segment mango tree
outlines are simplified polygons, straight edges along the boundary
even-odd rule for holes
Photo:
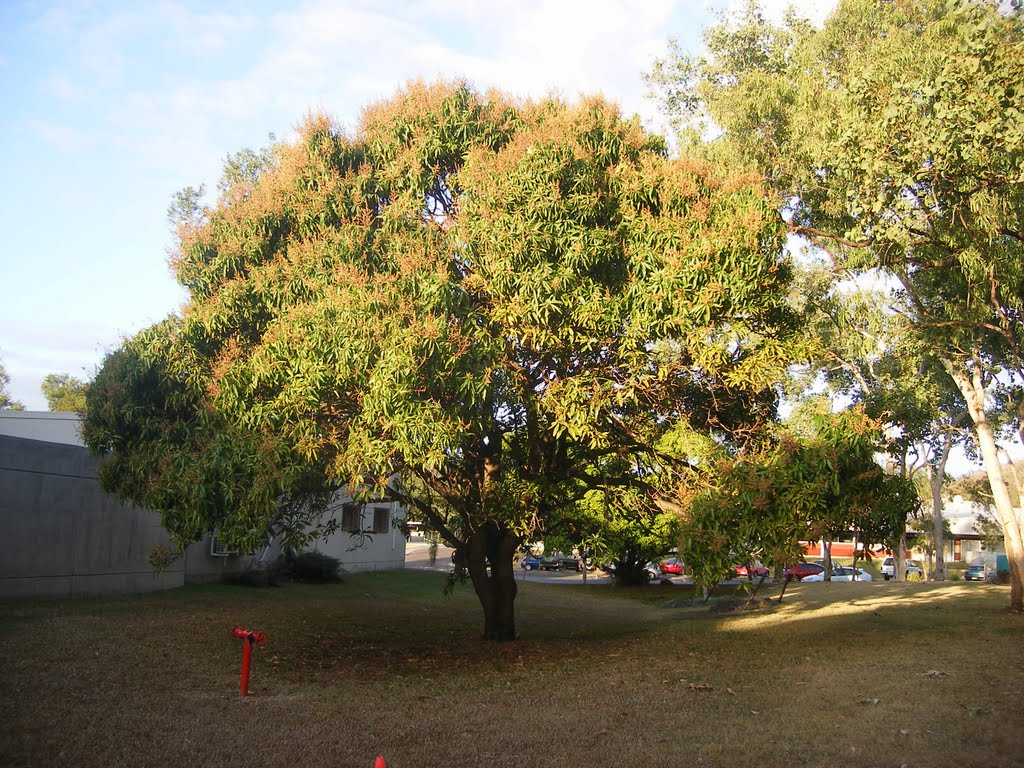
[[[93,450],[110,456],[103,475],[108,486],[163,513],[165,524],[185,541],[216,525],[223,536],[249,546],[270,534],[301,540],[333,491],[399,499],[455,549],[483,607],[486,639],[514,639],[514,552],[596,488],[630,489],[656,499],[681,459],[658,442],[679,425],[709,435],[729,435],[774,414],[773,383],[788,361],[795,321],[785,302],[789,273],[781,247],[782,223],[753,177],[723,174],[705,162],[669,159],[663,143],[603,100],[520,102],[496,92],[481,94],[462,83],[412,84],[391,99],[368,107],[351,133],[321,115],[304,120],[294,140],[232,158],[216,204],[205,206],[197,190],[186,190],[174,204],[177,238],[171,264],[190,297],[180,316],[143,332],[112,354],[90,391],[85,433]],[[131,370],[130,385],[121,384],[116,368]]]

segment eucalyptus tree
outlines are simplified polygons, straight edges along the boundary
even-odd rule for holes
[[[603,100],[522,102],[459,84],[411,84],[392,99],[367,107],[354,131],[345,132],[324,115],[305,119],[295,140],[235,159],[215,205],[204,206],[193,189],[176,199],[177,243],[171,263],[191,298],[181,314],[139,334],[109,358],[90,391],[85,433],[92,449],[110,456],[103,475],[111,487],[164,513],[164,523],[184,541],[216,525],[224,537],[251,545],[269,533],[303,538],[332,491],[400,499],[457,551],[484,610],[484,637],[501,641],[515,637],[513,555],[522,543],[569,513],[586,494],[602,488],[613,505],[643,496],[656,502],[685,460],[664,446],[685,430],[726,441],[774,415],[774,383],[788,362],[796,323],[785,302],[789,273],[781,245],[782,222],[754,176],[722,174],[707,162],[669,159],[663,143]],[[118,367],[130,371],[132,386],[119,385]]]
[[[944,579],[942,521],[944,471],[953,446],[967,443],[965,402],[933,351],[920,339],[907,319],[908,310],[879,280],[836,283],[832,274],[820,265],[803,265],[798,271],[798,299],[807,319],[807,334],[817,342],[812,361],[787,380],[787,392],[796,399],[799,413],[800,399],[826,396],[834,402],[862,403],[867,414],[885,425],[887,438],[882,446],[890,458],[889,469],[909,481],[926,475],[935,526],[934,539],[935,568],[928,568],[933,579]],[[897,578],[902,579],[905,541],[894,546],[898,561]]]
[[[770,182],[794,232],[811,240],[826,255],[836,273],[847,277],[877,271],[891,281],[915,336],[931,351],[964,399],[975,443],[986,469],[1011,564],[1011,609],[1024,611],[1024,538],[999,462],[999,424],[1020,432],[1024,427],[1024,360],[1022,313],[1024,290],[1024,110],[1020,109],[1024,79],[1024,23],[1019,13],[987,0],[894,0],[843,0],[820,30],[792,16],[775,27],[751,4],[738,23],[718,25],[707,32],[708,56],[692,58],[677,50],[656,67],[651,80],[661,87],[665,107],[692,131],[703,117],[723,131],[706,151],[755,166]]]

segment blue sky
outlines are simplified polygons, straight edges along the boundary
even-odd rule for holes
[[[285,138],[306,112],[323,111],[352,126],[362,106],[390,95],[409,78],[465,77],[485,88],[492,86],[520,95],[603,93],[659,131],[660,123],[640,77],[673,35],[690,50],[698,51],[702,29],[734,1],[654,0],[397,0],[389,3],[348,0],[277,3],[260,1],[46,2],[0,0],[0,233],[0,357],[11,379],[9,392],[29,408],[46,410],[39,384],[48,373],[68,373],[88,380],[107,350],[117,346],[121,338],[165,317],[188,298],[172,279],[165,260],[172,241],[165,214],[174,192],[188,185],[214,188],[226,154],[266,145],[269,132]],[[816,19],[833,4],[803,2]]]

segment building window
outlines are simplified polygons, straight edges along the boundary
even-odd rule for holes
[[[346,532],[361,532],[361,525],[362,511],[360,505],[352,503],[343,504],[342,510],[341,529]]]
[[[373,532],[378,534],[383,533],[387,533],[389,529],[390,517],[390,510],[386,508],[374,508],[374,513]]]

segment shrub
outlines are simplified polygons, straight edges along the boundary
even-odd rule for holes
[[[243,570],[224,574],[220,580],[224,583],[237,586],[259,587],[279,586],[281,582],[289,580],[290,576],[283,558],[279,557],[273,563],[255,559],[249,562]]]
[[[248,568],[240,572],[225,574],[222,578],[223,583],[238,586],[260,587],[279,586],[279,572],[272,566],[267,568]]]
[[[283,570],[292,580],[308,583],[325,583],[341,581],[340,570],[340,560],[316,551],[306,551],[296,554],[292,553],[282,556],[283,564]]]

